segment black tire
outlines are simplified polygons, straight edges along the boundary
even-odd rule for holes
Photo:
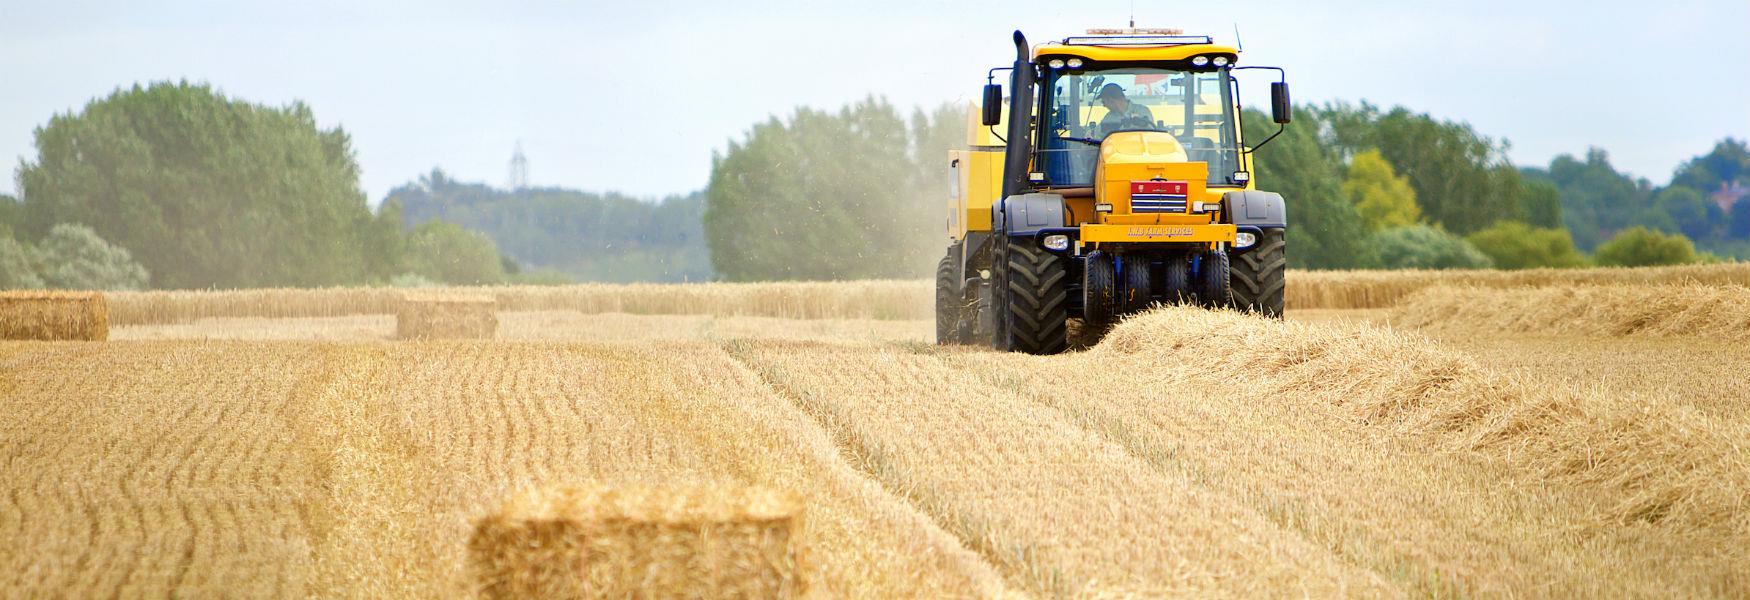
[[[1043,249],[1028,245],[1011,243],[1004,237],[997,240],[1000,279],[991,308],[1000,311],[994,338],[996,349],[1034,354],[1057,354],[1067,348],[1068,272],[1067,259]]]
[[[1084,322],[1092,326],[1103,326],[1112,323],[1117,313],[1118,285],[1114,261],[1108,253],[1101,251],[1093,251],[1086,256],[1084,262]]]
[[[958,259],[959,247],[958,243],[950,248],[938,266],[936,282],[935,310],[936,314],[936,341],[938,345],[966,343],[965,302],[959,290],[959,282],[955,281],[955,266],[954,261]]]
[[[1200,305],[1209,308],[1221,308],[1231,306],[1233,302],[1231,285],[1230,260],[1228,253],[1220,251],[1208,251],[1201,255],[1197,298]]]
[[[1193,291],[1190,268],[1190,261],[1187,255],[1169,256],[1163,263],[1162,276],[1162,291],[1163,301],[1168,304],[1174,305],[1191,302]]]
[[[1255,248],[1233,258],[1230,266],[1232,295],[1235,307],[1241,310],[1278,318],[1283,316],[1286,265],[1285,230],[1278,228],[1264,229]]]
[[[1153,302],[1153,288],[1150,274],[1151,266],[1145,255],[1133,254],[1124,257],[1123,272],[1124,284],[1120,293],[1119,311],[1123,314],[1128,315],[1143,311]]]

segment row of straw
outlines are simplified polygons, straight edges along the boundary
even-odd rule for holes
[[[1482,270],[1318,271],[1294,271],[1289,273],[1285,302],[1288,309],[1362,309],[1393,307],[1414,294],[1430,287],[1453,286],[1502,289],[1557,286],[1596,285],[1727,285],[1750,286],[1750,263],[1721,263],[1719,264],[1632,268],[1540,269],[1514,271]]]
[[[586,313],[677,314],[705,314],[719,316],[756,316],[801,319],[858,319],[907,320],[932,318],[933,292],[928,282],[873,280],[868,281],[674,284],[586,284],[558,286],[456,287],[431,290],[437,293],[492,297],[502,311],[570,310]],[[111,294],[112,318],[117,325],[184,323],[204,318],[227,317],[294,318],[396,313],[405,290],[394,288],[320,288],[316,289],[276,289],[122,292]]]
[[[695,314],[813,319],[927,320],[933,317],[933,283],[913,280],[867,280],[863,281],[672,284],[597,284],[443,288],[443,292],[492,296],[503,311],[570,310],[586,313]],[[1290,271],[1285,301],[1289,309],[1390,308],[1423,289],[1438,286],[1462,286],[1499,289],[1568,285],[1750,285],[1750,263],[1641,268],[1547,269],[1516,271]],[[392,288],[323,288],[189,291],[118,292],[110,294],[111,320],[118,325],[178,323],[213,317],[325,317],[364,314],[394,314],[403,290]]]
[[[1412,295],[1392,312],[1391,323],[1428,330],[1470,334],[1481,332],[1554,334],[1600,336],[1699,337],[1733,341],[1750,341],[1750,287],[1731,285],[1582,285],[1509,289],[1437,286]]]

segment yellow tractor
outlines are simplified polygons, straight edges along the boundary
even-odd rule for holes
[[[949,247],[938,268],[936,296],[938,343],[985,343],[1002,350],[1050,355],[1068,347],[1068,319],[1079,318],[1085,331],[1098,332],[1121,317],[1156,303],[1192,302],[1212,307],[1231,306],[1280,318],[1283,309],[1286,211],[1281,195],[1255,190],[1249,148],[1240,139],[1238,69],[1272,69],[1271,108],[1277,131],[1255,145],[1261,148],[1290,122],[1290,99],[1281,68],[1238,66],[1239,49],[1173,30],[1131,29],[1099,30],[1030,48],[1022,32],[1014,32],[1016,59],[1011,67],[991,69],[977,123],[969,123],[968,148],[950,152]],[[1009,70],[1008,108],[995,73]]]

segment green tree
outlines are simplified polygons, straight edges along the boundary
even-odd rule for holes
[[[1503,221],[1483,230],[1471,234],[1465,238],[1471,245],[1490,258],[1495,267],[1503,269],[1556,268],[1568,268],[1586,266],[1587,258],[1576,249],[1568,231],[1558,228],[1540,228],[1516,221]]]
[[[299,102],[277,109],[227,98],[204,84],[162,82],[121,90],[89,103],[78,114],[59,114],[34,132],[39,157],[18,169],[28,235],[41,237],[59,222],[84,223],[104,238],[129,249],[154,276],[156,285],[166,288],[296,286],[352,283],[366,276],[361,250],[371,216],[358,185],[358,170],[348,134],[340,129],[319,129],[310,108]]]
[[[1343,197],[1338,169],[1339,162],[1321,145],[1317,133],[1322,127],[1318,114],[1309,107],[1299,107],[1294,121],[1277,138],[1251,155],[1258,188],[1282,194],[1288,210],[1287,253],[1290,266],[1294,268],[1317,269],[1361,268],[1371,265],[1371,247],[1365,244],[1366,228],[1354,205]],[[1243,116],[1245,139],[1255,144],[1276,130],[1268,114],[1247,108]]]
[[[1417,224],[1421,218],[1421,211],[1416,202],[1416,196],[1407,179],[1394,173],[1391,166],[1377,150],[1369,150],[1356,154],[1351,160],[1347,175],[1342,185],[1342,191],[1355,205],[1356,210],[1371,232]]]
[[[457,225],[441,221],[430,221],[419,226],[408,236],[406,249],[408,264],[412,273],[431,280],[460,285],[485,285],[502,283],[505,278],[502,260],[493,242],[483,234],[465,229]]]
[[[1552,183],[1541,180],[1525,179],[1524,184],[1523,204],[1526,217],[1524,222],[1536,228],[1553,229],[1564,228],[1562,213],[1560,190]]]
[[[1750,239],[1750,199],[1742,199],[1733,204],[1729,214],[1727,226],[1728,235],[1735,239]]]
[[[1609,232],[1637,225],[1669,226],[1671,231],[1676,231],[1675,224],[1649,222],[1665,215],[1662,211],[1650,210],[1651,194],[1645,185],[1614,169],[1605,151],[1592,147],[1581,160],[1569,155],[1561,155],[1552,160],[1547,170],[1529,169],[1521,171],[1527,178],[1552,184],[1559,189],[1562,220],[1581,250],[1591,250],[1601,243]]]
[[[1437,227],[1425,225],[1416,225],[1386,230],[1373,235],[1371,239],[1381,266],[1390,269],[1478,269],[1492,267],[1491,259],[1468,242]]]
[[[790,279],[815,280],[855,278],[916,277],[940,252],[941,203],[920,193],[919,177],[943,177],[941,166],[920,173],[913,155],[913,136],[898,113],[883,100],[871,98],[831,113],[800,107],[786,120],[772,119],[754,126],[744,139],[730,142],[727,152],[714,157],[704,216],[704,228],[714,270],[723,278],[740,281]]]
[[[1376,148],[1398,174],[1406,178],[1416,194],[1422,213],[1432,221],[1460,234],[1482,229],[1499,220],[1524,220],[1527,216],[1522,201],[1525,190],[1520,175],[1505,158],[1507,144],[1479,135],[1467,123],[1438,120],[1402,107],[1383,112],[1367,102],[1357,106],[1335,103],[1313,110],[1328,126],[1322,130],[1325,143],[1343,157]]]
[[[1654,200],[1654,206],[1665,213],[1682,233],[1692,239],[1703,239],[1712,237],[1717,226],[1725,216],[1717,205],[1707,201],[1700,192],[1686,186],[1672,186],[1661,190]]]
[[[45,287],[45,282],[36,274],[30,249],[9,236],[0,236],[0,289],[39,289]]]
[[[367,221],[362,239],[362,251],[366,271],[374,280],[382,282],[407,271],[406,242],[403,232],[404,226],[402,205],[391,196],[380,205],[372,218]]]
[[[1717,143],[1709,153],[1686,162],[1677,171],[1670,185],[1687,187],[1704,193],[1716,190],[1723,184],[1728,184],[1734,181],[1750,184],[1750,149],[1745,142],[1731,138],[1727,138]]]
[[[0,194],[0,238],[12,238],[16,232],[23,227],[23,215],[22,204],[10,196]]]
[[[1698,259],[1692,241],[1680,234],[1667,234],[1641,227],[1633,227],[1619,233],[1609,241],[1599,246],[1595,258],[1598,264],[1606,266],[1649,266],[1695,263]]]
[[[132,290],[145,288],[149,279],[147,271],[133,259],[128,250],[106,242],[89,227],[73,224],[58,224],[36,246],[32,254],[36,272],[48,287],[60,289],[99,290]]]

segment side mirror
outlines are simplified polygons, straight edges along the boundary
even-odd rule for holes
[[[1271,86],[1272,112],[1273,121],[1278,124],[1288,124],[1291,120],[1291,105],[1288,86],[1285,82],[1272,82]]]
[[[987,84],[983,90],[982,117],[982,124],[986,126],[997,126],[1001,121],[1002,97],[1002,86],[998,84]]]

